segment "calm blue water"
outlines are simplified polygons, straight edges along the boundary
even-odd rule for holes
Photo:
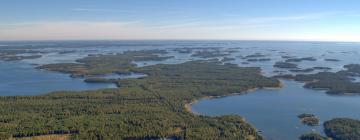
[[[216,115],[235,114],[243,116],[248,121],[256,127],[267,139],[282,140],[295,140],[302,134],[308,132],[315,131],[323,133],[322,126],[313,127],[309,127],[302,124],[296,116],[302,113],[312,113],[318,116],[321,122],[329,120],[335,117],[348,117],[358,119],[360,119],[360,96],[331,96],[326,94],[322,91],[318,91],[304,88],[302,86],[303,84],[293,81],[282,81],[286,87],[280,89],[260,90],[244,95],[226,97],[217,99],[203,100],[193,105],[192,106],[193,111],[201,114],[210,115]]]
[[[116,84],[99,84],[87,83],[83,82],[83,79],[79,78],[72,78],[67,74],[52,72],[34,69],[34,66],[27,63],[19,62],[0,62],[0,96],[26,95],[35,95],[42,94],[54,91],[69,90],[75,90],[77,91],[82,90],[86,90],[104,88],[116,88]]]

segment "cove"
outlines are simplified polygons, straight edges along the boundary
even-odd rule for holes
[[[265,89],[259,90],[243,95],[230,96],[222,98],[209,99],[201,100],[191,106],[192,111],[199,114],[213,116],[234,114],[242,116],[250,123],[257,128],[262,135],[267,139],[284,140],[296,140],[303,133],[314,131],[324,134],[322,124],[325,121],[338,117],[345,117],[357,119],[360,119],[360,96],[334,96],[328,95],[323,91],[302,88],[303,84],[294,81],[282,80],[284,87],[280,89]],[[312,127],[306,126],[301,123],[296,116],[302,113],[312,113],[319,117],[321,125],[320,126]]]
[[[102,83],[85,83],[82,78],[72,78],[67,74],[60,73],[41,70],[35,69],[33,65],[23,62],[0,62],[0,96],[6,96],[29,95],[38,95],[56,91],[63,91],[65,90],[70,91],[91,90],[103,88],[117,88],[116,84]]]

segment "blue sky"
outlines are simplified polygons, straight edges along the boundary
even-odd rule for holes
[[[360,1],[356,0],[0,0],[0,40],[48,40],[91,39],[229,39],[252,40],[313,40],[336,41],[360,41]]]

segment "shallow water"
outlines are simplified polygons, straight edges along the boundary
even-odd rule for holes
[[[244,95],[232,96],[216,99],[204,100],[192,105],[192,110],[198,113],[208,115],[214,115],[237,114],[242,116],[259,130],[267,139],[286,140],[297,139],[302,134],[308,132],[315,131],[323,133],[322,126],[310,127],[302,124],[296,116],[302,113],[312,113],[319,117],[321,122],[337,117],[346,117],[360,119],[360,96],[332,96],[328,95],[323,91],[319,91],[308,89],[301,87],[304,84],[293,81],[282,81],[285,86],[282,89],[260,90]]]

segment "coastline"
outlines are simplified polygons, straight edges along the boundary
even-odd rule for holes
[[[230,95],[218,96],[208,96],[202,97],[198,99],[193,99],[193,100],[189,102],[184,104],[185,111],[191,113],[195,115],[202,115],[201,113],[197,112],[192,109],[192,105],[197,103],[202,100],[213,99],[222,98],[231,96],[235,96],[248,94],[255,91],[263,89],[268,90],[276,90],[284,87],[283,82],[281,81],[279,81],[279,85],[275,87],[271,87],[255,88],[251,88],[246,90],[242,92],[229,94]]]

